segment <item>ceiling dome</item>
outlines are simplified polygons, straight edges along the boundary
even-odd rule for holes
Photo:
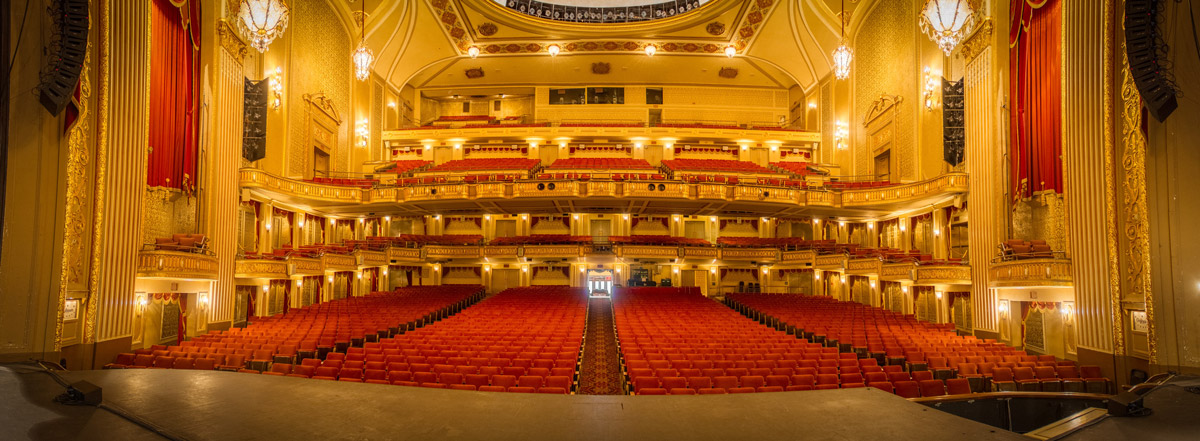
[[[551,0],[547,1],[527,0],[495,0],[498,4],[523,14],[546,19],[568,22],[587,23],[618,23],[639,22],[672,17],[692,11],[711,0],[672,0],[666,1],[644,0]]]

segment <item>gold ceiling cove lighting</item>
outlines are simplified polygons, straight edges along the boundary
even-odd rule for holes
[[[841,23],[841,33],[840,31],[841,41],[839,47],[835,49],[832,55],[833,65],[835,77],[840,80],[848,78],[850,70],[850,66],[853,59],[853,52],[845,43],[845,17],[844,0],[841,3],[841,12],[839,16]]]
[[[372,51],[367,46],[365,42],[365,24],[367,17],[365,11],[365,5],[366,1],[364,0],[362,5],[361,14],[362,19],[360,31],[360,42],[356,50],[352,55],[352,60],[355,67],[355,72],[356,78],[360,81],[365,81],[369,78],[375,59]]]
[[[737,55],[737,50],[735,46],[731,45],[728,45],[724,50],[725,55],[730,58],[732,58]]]
[[[946,56],[950,56],[954,49],[975,26],[975,15],[967,0],[927,0],[922,10],[919,22],[921,29],[942,49]]]
[[[237,26],[239,30],[249,41],[251,46],[261,52],[266,52],[270,44],[286,30],[289,17],[289,9],[284,0],[241,0],[238,15]]]
[[[553,57],[558,55],[560,52],[561,48],[556,44],[550,44],[547,48],[547,53],[548,51],[549,55]]]
[[[652,44],[647,44],[645,48],[645,52],[647,56],[653,56],[657,53],[657,49],[656,45]]]
[[[468,54],[471,58],[475,58],[479,55],[480,51],[480,49],[476,46],[473,46],[469,47],[467,52]]]

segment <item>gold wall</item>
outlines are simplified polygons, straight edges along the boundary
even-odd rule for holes
[[[276,41],[277,49],[288,53],[285,91],[289,105],[287,123],[288,142],[286,176],[301,175],[312,169],[312,146],[305,144],[306,117],[303,95],[324,93],[341,113],[342,123],[338,129],[337,148],[330,156],[330,170],[346,171],[357,167],[351,164],[350,154],[355,123],[351,111],[352,82],[355,81],[349,60],[353,45],[350,37],[335,11],[325,1],[299,1],[292,4],[290,24],[286,32],[288,42]],[[269,132],[268,138],[282,135]]]
[[[895,111],[894,140],[891,149],[891,161],[896,164],[892,169],[896,171],[890,179],[894,182],[917,179],[916,149],[917,75],[919,61],[916,22],[916,1],[882,1],[875,2],[861,22],[854,36],[853,89],[853,114],[848,122],[854,143],[853,171],[844,171],[845,174],[862,175],[871,174],[875,152],[871,151],[867,134],[863,129],[864,120],[871,106],[884,95],[900,96],[902,100]]]

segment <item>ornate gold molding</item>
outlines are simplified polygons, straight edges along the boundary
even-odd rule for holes
[[[89,41],[85,49],[85,58],[79,77],[79,97],[73,100],[79,111],[74,124],[68,131],[67,145],[68,145],[66,188],[64,212],[63,250],[60,268],[60,284],[57,301],[56,328],[54,350],[58,351],[62,347],[63,323],[63,310],[68,292],[72,286],[78,284],[87,269],[84,264],[84,257],[86,253],[85,224],[85,208],[88,204],[88,184],[90,153],[89,133],[92,116],[89,107],[91,95],[90,68],[93,45]],[[91,303],[90,295],[86,302]]]
[[[1151,364],[1157,363],[1155,321],[1150,273],[1149,226],[1147,204],[1145,166],[1147,142],[1142,132],[1142,102],[1126,58],[1122,58],[1123,74],[1122,91],[1123,111],[1121,163],[1124,180],[1121,188],[1123,207],[1122,230],[1127,241],[1125,269],[1125,281],[1129,289],[1124,297],[1134,302],[1144,302],[1148,319],[1150,323],[1147,334],[1149,345],[1149,360]],[[1119,299],[1115,299],[1113,312],[1115,335],[1124,335],[1123,313]]]
[[[476,258],[480,257],[481,247],[475,246],[455,246],[432,245],[424,247],[424,253],[426,258],[435,259],[468,258]]]
[[[418,248],[411,248],[389,247],[387,250],[387,256],[389,260],[406,261],[410,261],[417,262],[421,261],[421,250]]]
[[[799,251],[785,251],[781,253],[781,262],[788,263],[805,263],[812,264],[816,256],[815,250],[801,250]]]
[[[585,247],[577,245],[526,245],[523,252],[525,257],[565,257],[570,256],[579,257],[585,255]]]
[[[778,259],[779,251],[776,249],[760,248],[725,248],[720,250],[719,254],[721,259],[751,260],[763,261],[773,261]]]
[[[867,275],[880,274],[881,272],[882,261],[878,258],[865,258],[861,259],[850,259],[847,261],[846,272],[849,275]]]
[[[880,280],[893,281],[910,280],[914,277],[913,273],[914,263],[900,263],[898,264],[886,264],[882,265],[880,273]]]
[[[202,254],[174,251],[139,251],[137,258],[136,273],[139,278],[160,278],[214,280],[218,280],[219,264],[217,257]]]
[[[240,259],[235,262],[235,278],[255,278],[278,279],[288,279],[287,261],[277,260]]]
[[[1114,113],[1115,105],[1112,87],[1114,69],[1113,64],[1114,34],[1116,30],[1114,23],[1114,0],[1106,0],[1104,4],[1105,29],[1102,79],[1103,86],[1104,174],[1106,195],[1105,202],[1105,235],[1110,295],[1113,347],[1114,354],[1124,353],[1125,342],[1123,328],[1124,316],[1121,307],[1120,261],[1118,248],[1117,211],[1115,175],[1115,120]],[[1123,87],[1129,87],[1130,77],[1126,58],[1122,56]],[[1123,37],[1120,44],[1121,54],[1126,51]],[[1123,98],[1125,94],[1124,88],[1122,94]]]
[[[357,261],[355,257],[351,255],[327,254],[321,255],[321,263],[324,268],[328,270],[349,271],[357,270]]]
[[[624,245],[616,247],[616,254],[621,257],[632,258],[675,258],[679,257],[679,251],[678,247],[660,246],[636,245]]]
[[[961,50],[965,63],[969,63],[975,59],[983,50],[992,44],[992,39],[994,31],[994,24],[991,17],[986,17],[979,25],[974,33],[963,42]]]
[[[236,59],[238,63],[243,63],[248,51],[246,44],[236,30],[227,20],[222,19],[217,22],[217,33],[219,45],[227,51]]]
[[[292,265],[289,269],[292,275],[322,275],[324,268],[320,259],[312,258],[302,258],[292,257],[287,259],[287,263]]]
[[[518,247],[514,245],[508,246],[485,246],[483,250],[484,256],[488,258],[517,258],[517,251]]]
[[[388,264],[387,253],[376,251],[359,250],[354,252],[354,254],[361,262],[363,266],[373,267],[384,266]]]
[[[1036,286],[1073,286],[1071,259],[1024,259],[1013,261],[994,263],[988,268],[989,274],[989,287]]]
[[[688,258],[699,258],[712,259],[718,257],[718,251],[716,248],[706,247],[683,247],[683,257]]]
[[[841,271],[845,268],[846,259],[845,255],[839,254],[832,254],[830,255],[820,255],[815,258],[814,267],[816,269],[822,270]]]
[[[97,21],[99,25],[98,49],[99,53],[98,70],[99,91],[96,98],[97,106],[96,121],[97,121],[94,174],[94,189],[93,193],[91,259],[88,285],[89,297],[85,304],[84,328],[82,334],[82,342],[86,344],[95,342],[95,337],[97,326],[98,303],[97,295],[100,283],[100,270],[102,263],[102,233],[105,187],[104,180],[107,173],[107,134],[108,130],[111,72],[110,68],[111,44],[110,26],[111,16],[111,1],[99,1],[100,14]]]
[[[967,285],[971,284],[971,267],[963,265],[947,265],[943,266],[916,266],[913,271],[914,277],[914,284],[922,285],[941,284],[948,284]]]

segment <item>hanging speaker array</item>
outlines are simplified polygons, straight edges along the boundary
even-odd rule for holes
[[[58,115],[64,110],[74,93],[85,58],[88,39],[89,12],[87,0],[58,0],[55,24],[59,36],[57,46],[49,49],[48,64],[40,86],[40,102],[52,115]]]
[[[1176,91],[1165,72],[1165,49],[1161,38],[1158,21],[1161,11],[1161,0],[1128,0],[1125,5],[1125,18],[1124,22],[1126,43],[1126,54],[1129,64],[1129,68],[1139,92],[1149,113],[1160,122],[1164,121],[1177,107]]]

